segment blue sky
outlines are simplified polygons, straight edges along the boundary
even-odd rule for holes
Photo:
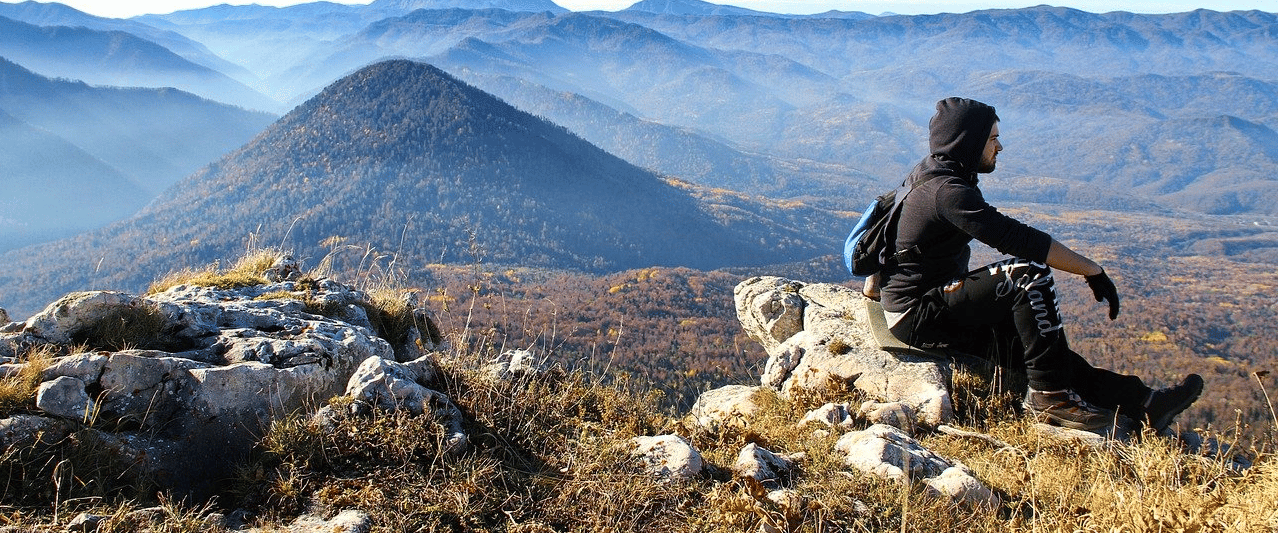
[[[1221,11],[1258,9],[1278,13],[1278,0],[1169,0],[1157,1],[1131,0],[1067,0],[1059,2],[1046,2],[1039,0],[916,0],[894,1],[808,0],[720,0],[713,3],[728,4],[763,11],[805,14],[822,12],[830,10],[861,11],[874,14],[889,12],[903,14],[917,14],[947,12],[966,12],[980,9],[1024,7],[1046,3],[1094,12],[1127,11],[1142,13],[1157,13],[1180,12],[1203,8]],[[65,4],[95,15],[120,18],[150,13],[168,13],[178,10],[199,8],[221,3],[242,4],[285,5],[302,3],[298,0],[60,0]],[[638,0],[555,0],[557,4],[572,10],[622,10]],[[336,0],[348,3],[368,3],[352,0]],[[10,3],[21,0],[3,0]]]

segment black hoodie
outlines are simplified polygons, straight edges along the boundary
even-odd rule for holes
[[[930,126],[929,142],[931,153],[916,166],[905,181],[917,185],[904,202],[897,229],[896,250],[905,250],[917,246],[915,257],[886,267],[882,273],[884,281],[882,301],[886,310],[899,313],[911,309],[925,292],[959,278],[969,271],[970,240],[976,239],[1005,254],[1044,263],[1052,240],[1050,236],[1000,213],[986,202],[978,187],[977,169],[990,133],[998,118],[993,107],[973,100],[952,97],[938,102]]]

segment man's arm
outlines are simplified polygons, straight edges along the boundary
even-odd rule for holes
[[[1104,271],[1098,264],[1055,240],[1052,239],[1047,257],[1047,265],[1052,268],[1084,276],[1098,275]]]
[[[1049,267],[1083,276],[1091,289],[1097,302],[1107,301],[1109,305],[1109,317],[1112,321],[1119,313],[1119,301],[1116,288],[1113,282],[1099,265],[1088,258],[1077,253],[1052,238],[1047,258],[1047,263]]]

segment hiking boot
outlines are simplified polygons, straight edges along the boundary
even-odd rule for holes
[[[1072,429],[1094,432],[1108,429],[1114,425],[1116,415],[1114,411],[1091,405],[1084,401],[1071,389],[1050,392],[1040,391],[1030,389],[1023,402],[1024,408],[1032,412],[1039,421]]]
[[[1198,374],[1188,374],[1179,385],[1152,391],[1145,405],[1145,416],[1153,430],[1160,432],[1166,429],[1177,415],[1182,412],[1198,399],[1204,387],[1204,380]]]

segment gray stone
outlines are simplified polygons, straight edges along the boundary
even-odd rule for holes
[[[753,401],[754,394],[758,391],[759,387],[740,385],[730,385],[703,392],[694,404],[689,414],[695,424],[704,428],[715,429],[725,425],[740,427],[748,426],[749,419],[760,408]]]
[[[464,419],[461,412],[446,395],[428,388],[424,385],[435,378],[433,356],[429,356],[407,363],[401,363],[377,357],[368,357],[354,372],[348,382],[345,395],[359,401],[387,411],[404,410],[415,415],[428,415],[433,417],[446,429],[445,450],[450,453],[459,453],[468,447],[469,439],[464,430]]]
[[[796,467],[794,457],[776,454],[753,443],[749,443],[740,451],[732,468],[735,473],[742,477],[750,477],[768,486],[775,486],[788,484],[791,472]]]
[[[703,460],[699,452],[683,438],[676,435],[664,435],[660,436],[646,436],[636,437],[632,442],[634,446],[632,454],[640,458],[649,471],[660,478],[668,480],[679,480],[688,479],[700,474],[703,468]]]
[[[79,379],[67,376],[62,376],[52,380],[41,383],[37,389],[36,400],[36,407],[49,415],[55,416],[88,424],[90,415],[96,411],[93,401],[85,390],[85,383]]]
[[[923,480],[923,484],[934,494],[946,498],[967,508],[981,508],[987,510],[996,509],[1002,505],[1002,500],[995,492],[977,479],[965,468],[961,466],[954,466],[944,470],[940,475]]]
[[[74,425],[64,420],[34,415],[18,414],[0,420],[0,450],[30,446],[38,443],[51,444],[64,438],[73,430]]]
[[[844,463],[864,473],[885,479],[901,481],[916,480],[937,476],[955,464],[924,447],[899,429],[885,425],[874,425],[862,431],[849,432],[842,436],[836,444],[834,449],[844,454]]]
[[[835,445],[836,451],[843,453],[846,464],[868,475],[904,483],[921,482],[932,493],[943,496],[963,506],[992,508],[1001,505],[1001,500],[992,490],[975,478],[967,467],[956,461],[951,461],[928,449],[899,429],[879,424],[862,431],[846,433]]]
[[[902,430],[913,436],[916,425],[914,410],[909,406],[900,402],[878,402],[868,401],[862,403],[857,413],[858,417],[867,421],[871,424],[885,424]]]
[[[73,336],[99,323],[104,317],[127,308],[135,308],[143,303],[139,298],[125,293],[110,291],[73,292],[58,300],[27,320],[22,333],[50,343],[71,344]]]
[[[366,513],[356,510],[345,510],[327,520],[313,515],[304,515],[297,518],[294,522],[284,529],[285,533],[366,533],[371,530],[372,523],[371,519]]]
[[[41,372],[42,381],[49,381],[63,376],[72,377],[86,383],[94,383],[100,379],[108,358],[105,351],[97,353],[82,353],[58,358]]]
[[[903,403],[913,409],[919,423],[937,425],[953,418],[953,407],[948,387],[950,367],[948,362],[907,354],[896,354],[882,350],[874,339],[864,298],[858,291],[834,284],[806,284],[777,277],[754,277],[741,282],[734,291],[737,313],[744,330],[763,345],[769,356],[761,380],[763,385],[778,389],[787,396],[796,389],[824,390],[834,383],[848,384],[878,400]]]
[[[519,376],[535,375],[545,371],[542,362],[529,350],[519,349],[505,351],[484,366],[484,371],[492,377],[498,379],[509,379]]]
[[[828,426],[846,429],[851,429],[854,424],[853,418],[849,411],[848,404],[842,403],[827,403],[821,407],[808,412],[799,422],[799,426],[814,422]]]
[[[69,341],[107,316],[144,305],[159,311],[161,337],[152,348],[77,354],[57,359],[42,372],[40,407],[59,416],[78,419],[93,418],[97,428],[110,428],[115,434],[102,433],[102,440],[137,468],[133,470],[179,495],[200,497],[215,489],[275,419],[295,412],[313,410],[335,396],[343,394],[357,366],[370,358],[394,362],[397,356],[416,354],[401,368],[413,376],[411,391],[393,402],[432,415],[451,428],[450,441],[464,447],[460,412],[445,395],[423,388],[435,378],[434,360],[421,352],[420,333],[409,331],[412,349],[396,350],[369,327],[361,308],[372,304],[365,293],[323,278],[305,292],[307,297],[355,308],[364,319],[353,323],[308,312],[297,282],[289,281],[232,289],[179,285],[145,297],[102,291],[69,294],[22,324],[22,330],[0,334],[0,356],[46,342],[68,347]],[[42,418],[8,418],[4,426],[10,439],[30,439],[28,427],[42,427],[52,436],[59,427]],[[4,371],[17,373],[23,366],[11,365]]]

